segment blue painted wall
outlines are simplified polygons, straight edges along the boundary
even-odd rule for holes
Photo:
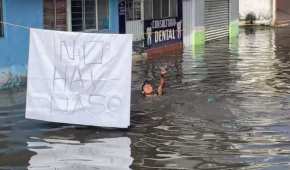
[[[119,21],[118,6],[119,0],[110,0],[109,3],[109,28],[110,32],[114,33],[118,33],[119,31]]]
[[[28,53],[29,45],[29,30],[22,28],[9,25],[4,25],[4,37],[0,37],[0,89],[13,87],[19,85],[20,81],[25,80],[26,75],[27,71]],[[4,22],[11,23],[28,27],[39,28],[43,28],[43,0],[3,0],[4,14]],[[113,33],[118,33],[119,29],[118,4],[119,0],[109,0],[109,31]]]
[[[26,29],[8,25],[4,25],[4,37],[0,37],[0,89],[8,78],[11,79],[15,76],[26,76],[26,71],[28,54],[29,42],[29,31]],[[43,0],[3,0],[4,14],[3,18],[5,22],[31,27],[38,28],[42,28],[43,22]],[[10,83],[14,83],[11,80]]]

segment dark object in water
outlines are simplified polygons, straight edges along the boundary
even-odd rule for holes
[[[254,24],[255,20],[256,22],[256,17],[254,13],[250,13],[249,14],[248,13],[246,17],[245,21],[246,19],[246,24],[252,24],[250,25]]]

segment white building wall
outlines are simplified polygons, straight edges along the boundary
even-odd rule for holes
[[[240,8],[239,10],[240,16],[240,20],[241,20],[243,24],[245,20],[247,16],[247,15],[252,13],[255,15],[256,19],[255,24],[261,24],[270,25],[272,21],[272,8],[273,0],[240,0],[239,3]]]
[[[184,0],[183,3],[183,18],[187,17],[185,18],[187,19],[183,19],[183,43],[185,47],[188,47],[192,45],[193,39],[194,24],[193,24],[195,21],[195,14],[193,10],[191,9],[195,9],[195,3],[191,0]]]

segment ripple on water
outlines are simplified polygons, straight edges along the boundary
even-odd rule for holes
[[[166,56],[154,59],[136,61],[133,65],[131,122],[132,126],[129,130],[107,129],[30,121],[24,119],[24,92],[5,94],[0,94],[0,169],[67,169],[141,169],[222,169],[233,169],[242,170],[261,169],[266,170],[279,169],[290,169],[290,117],[289,113],[290,105],[290,77],[289,40],[289,28],[277,29],[253,29],[241,28],[239,41],[229,43],[226,39],[206,44],[204,48],[194,52],[186,49],[182,56]],[[154,86],[158,86],[160,66],[165,66],[169,69],[166,78],[166,94],[161,97],[145,98],[140,95],[140,87],[145,78],[153,81]]]

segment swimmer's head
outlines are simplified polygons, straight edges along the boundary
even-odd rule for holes
[[[142,89],[142,94],[145,96],[150,96],[154,94],[154,91],[153,86],[150,81],[146,80],[143,82]]]

